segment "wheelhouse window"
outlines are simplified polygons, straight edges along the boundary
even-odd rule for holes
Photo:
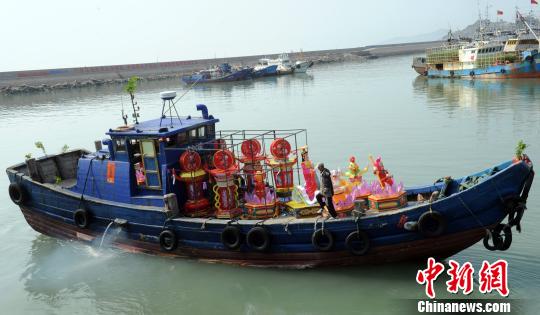
[[[126,139],[124,138],[117,138],[113,139],[113,140],[115,151],[116,152],[126,152]]]
[[[192,139],[196,139],[197,137],[197,129],[193,129],[191,130],[190,131],[190,138]]]
[[[207,125],[207,134],[208,136],[213,138],[215,135],[215,125],[213,124],[209,124],[211,125]]]
[[[198,128],[198,138],[200,139],[204,139],[206,136],[206,127],[204,126]]]

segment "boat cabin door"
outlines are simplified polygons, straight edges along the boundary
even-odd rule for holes
[[[161,181],[159,171],[159,167],[157,154],[156,145],[155,141],[151,139],[144,139],[140,141],[140,150],[142,158],[144,172],[146,179],[146,187],[150,189],[161,189]]]

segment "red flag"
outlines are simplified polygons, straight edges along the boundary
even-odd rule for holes
[[[531,0],[531,4],[534,5],[538,5],[538,1],[536,0]]]
[[[503,15],[503,11],[501,10],[497,10],[497,15]],[[534,1],[536,0],[532,0],[530,1]]]

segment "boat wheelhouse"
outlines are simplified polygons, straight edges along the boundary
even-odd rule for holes
[[[50,236],[99,244],[111,226],[118,228],[111,245],[125,250],[251,266],[306,267],[390,262],[435,257],[448,257],[484,239],[484,245],[491,250],[506,250],[510,247],[512,227],[520,224],[534,176],[531,161],[524,155],[474,174],[460,178],[447,177],[427,185],[407,188],[393,183],[380,158],[371,160],[379,181],[368,182],[351,158],[347,177],[333,171],[331,184],[335,185],[334,203],[338,216],[334,220],[317,211],[326,204],[317,199],[318,185],[314,165],[309,156],[306,130],[217,130],[218,119],[209,114],[205,105],[197,105],[200,116],[179,116],[173,102],[176,92],[162,92],[163,106],[161,118],[110,129],[107,133],[109,138],[97,143],[95,151],[78,150],[29,160],[8,168],[10,199],[19,206],[28,224],[37,231]],[[500,224],[507,217],[508,224]]]

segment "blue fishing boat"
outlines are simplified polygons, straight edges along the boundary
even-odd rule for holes
[[[306,130],[218,130],[215,125],[220,121],[208,113],[207,106],[197,105],[200,116],[166,116],[156,119],[109,129],[106,140],[97,143],[94,151],[77,150],[30,159],[8,168],[10,198],[20,209],[29,225],[38,232],[54,237],[98,244],[109,230],[116,229],[111,245],[124,250],[169,256],[188,257],[206,261],[245,265],[301,268],[329,265],[351,265],[367,263],[383,263],[434,257],[441,259],[451,256],[482,240],[488,250],[505,250],[510,248],[512,229],[519,226],[526,208],[526,202],[534,175],[532,162],[524,154],[474,174],[459,178],[446,177],[428,185],[398,189],[396,197],[378,198],[356,195],[351,208],[345,199],[336,201],[337,219],[317,214],[319,206],[311,202],[316,185],[313,167],[308,155]],[[162,93],[164,112],[175,113],[174,92]],[[374,165],[381,171],[382,163],[378,158]],[[169,111],[164,110],[168,101]]]
[[[253,78],[257,78],[261,77],[277,75],[278,65],[276,64],[272,65],[268,64],[268,59],[260,59],[259,62],[254,68],[252,75]]]
[[[204,70],[199,71],[187,76],[182,76],[182,81],[187,84],[200,83],[221,82],[225,82],[238,81],[250,79],[254,68],[249,67],[237,69],[233,69],[228,63],[223,63],[216,67],[210,69]]]

